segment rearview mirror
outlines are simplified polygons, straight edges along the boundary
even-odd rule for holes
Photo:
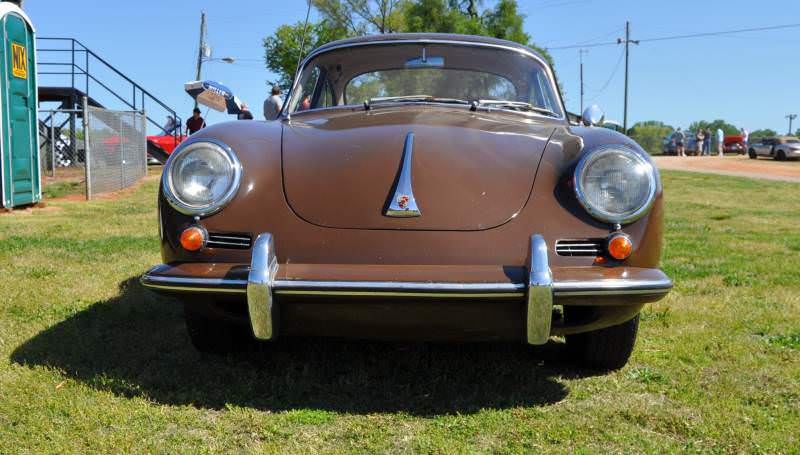
[[[582,114],[582,123],[586,126],[598,126],[603,124],[605,119],[605,114],[599,106],[595,105],[590,105],[592,106],[587,107]]]
[[[445,65],[444,61],[444,57],[432,56],[428,57],[408,59],[405,64],[405,68],[441,68]]]

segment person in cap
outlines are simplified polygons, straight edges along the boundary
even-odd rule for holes
[[[200,116],[201,112],[199,108],[194,108],[192,117],[189,118],[186,123],[187,130],[189,135],[191,135],[200,130],[206,127],[205,121],[201,115]]]
[[[264,102],[263,109],[263,113],[265,120],[270,121],[276,119],[281,111],[282,107],[283,101],[281,97],[281,90],[279,86],[276,85],[271,88],[271,94]]]

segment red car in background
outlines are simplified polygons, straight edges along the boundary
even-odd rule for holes
[[[724,146],[723,149],[724,153],[732,153],[743,154],[746,152],[744,142],[744,137],[741,135],[726,135],[723,142]]]
[[[176,147],[188,137],[185,135],[161,134],[163,135],[148,136],[148,162],[151,164],[163,164]]]

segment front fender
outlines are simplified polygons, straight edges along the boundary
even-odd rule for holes
[[[213,139],[223,142],[233,149],[242,165],[242,178],[237,194],[227,206],[215,214],[202,218],[202,224],[220,232],[249,232],[253,227],[248,223],[252,210],[257,210],[275,213],[287,210],[282,188],[281,155],[281,138],[282,126],[281,122],[233,121],[214,125],[200,131],[184,142],[181,146],[206,139]],[[214,254],[207,250],[193,253],[187,252],[179,247],[179,233],[188,226],[196,222],[193,217],[178,213],[166,201],[160,190],[159,195],[159,208],[162,227],[161,250],[164,263],[203,260],[200,256]],[[223,253],[230,261],[245,260],[248,252],[232,250]],[[213,255],[219,259],[220,251]]]

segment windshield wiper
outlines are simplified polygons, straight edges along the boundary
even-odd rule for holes
[[[422,102],[435,103],[456,104],[471,105],[470,101],[461,99],[436,97],[429,95],[408,95],[406,96],[376,97],[371,98],[364,103],[365,109],[369,109],[371,105],[382,103],[413,103]]]
[[[559,117],[559,114],[551,110],[533,105],[527,102],[514,101],[508,100],[477,100],[478,105],[481,105],[520,111],[527,111],[534,112],[553,117]]]

